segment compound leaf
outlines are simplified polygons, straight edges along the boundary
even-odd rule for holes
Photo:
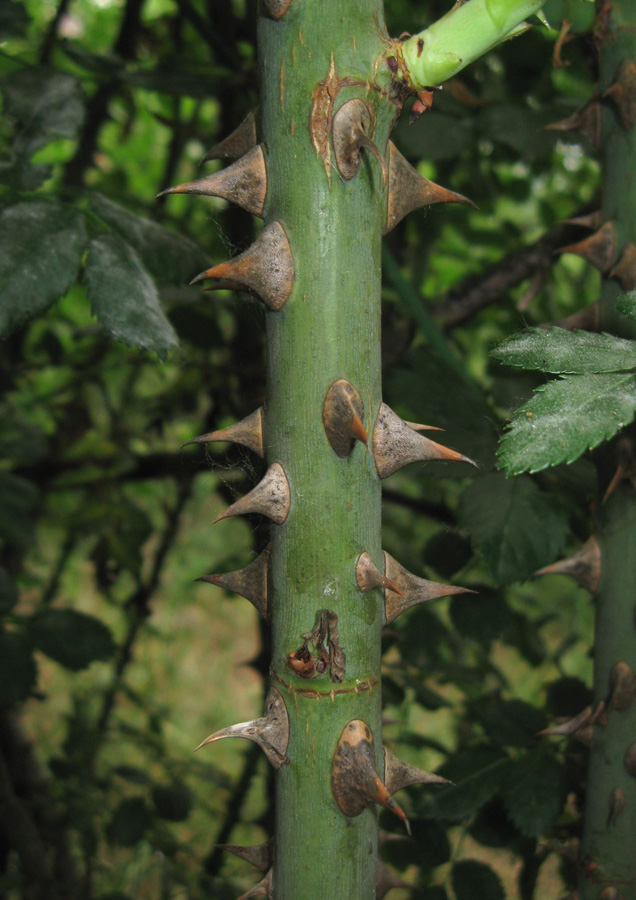
[[[509,338],[491,352],[492,356],[507,365],[559,374],[583,374],[625,371],[636,367],[636,342],[615,337],[608,334],[598,334],[582,331],[571,332],[562,328],[531,328]]]

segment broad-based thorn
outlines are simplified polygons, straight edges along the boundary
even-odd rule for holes
[[[410,828],[407,817],[401,808],[391,797],[376,770],[374,740],[371,730],[366,723],[359,719],[355,719],[346,724],[341,735],[333,761],[331,781],[333,795],[341,811],[348,817],[355,817],[373,802],[381,805],[394,813],[403,820],[410,835]]]
[[[203,444],[213,442],[231,442],[240,444],[247,447],[262,457],[264,456],[263,438],[262,408],[259,408],[240,421],[228,427],[201,435],[186,442],[183,446],[195,444]]]
[[[620,63],[614,82],[602,95],[603,99],[610,100],[615,107],[619,121],[624,130],[630,132],[636,120],[636,63],[631,59],[626,58]]]
[[[359,590],[364,593],[376,588],[381,588],[396,593],[403,598],[403,594],[399,587],[383,574],[374,563],[370,555],[365,550],[358,558],[356,564],[356,580]]]
[[[158,196],[181,193],[206,195],[222,198],[234,203],[254,215],[262,217],[267,191],[267,178],[265,158],[262,147],[258,144],[231,165],[209,176],[164,190]]]
[[[600,146],[601,124],[600,100],[596,95],[572,115],[562,120],[544,126],[544,130],[548,130],[568,132],[576,131],[583,135],[596,149]]]
[[[209,583],[241,595],[252,603],[263,619],[268,620],[269,616],[267,603],[268,591],[268,570],[270,550],[269,544],[256,558],[253,562],[243,569],[224,574],[217,574],[196,578],[197,581]]]
[[[624,245],[620,253],[618,260],[609,273],[609,278],[616,278],[624,291],[632,291],[636,286],[636,244],[629,242]]]
[[[294,279],[294,269],[290,245],[284,227],[277,221],[273,221],[265,227],[255,242],[243,253],[228,261],[213,267],[197,275],[189,284],[193,285],[207,279],[221,279],[220,283],[207,289],[211,290],[223,288],[244,289],[253,293],[272,310],[280,310],[290,295]]]
[[[268,13],[272,18],[277,20],[281,18],[290,6],[291,0],[264,0],[264,6]]]
[[[289,485],[283,467],[278,463],[274,463],[268,469],[259,484],[245,496],[229,507],[214,520],[213,524],[229,517],[254,513],[263,514],[277,524],[283,524],[287,517],[291,503],[291,495]]]
[[[453,783],[439,775],[425,771],[399,760],[388,748],[384,747],[384,784],[391,795],[406,787],[417,784],[427,784],[448,785]]]
[[[371,123],[371,114],[367,106],[362,100],[355,98],[343,104],[333,117],[332,132],[335,159],[338,170],[343,179],[347,181],[351,180],[358,173],[361,163],[361,150],[365,149],[372,154],[379,164],[382,174],[383,185],[387,184],[388,172],[385,160],[374,142],[369,138],[368,133]]]
[[[619,661],[612,668],[610,672],[609,685],[609,692],[606,704],[608,711],[615,710],[623,712],[627,710],[633,702],[636,695],[636,680],[632,668],[625,662]]]
[[[273,896],[273,869],[270,869],[263,878],[256,885],[246,892],[241,895],[237,900],[252,900],[252,898],[265,897],[271,899]]]
[[[202,162],[218,159],[225,159],[236,160],[258,144],[257,134],[258,130],[257,117],[257,110],[251,110],[234,131],[213,148],[203,157]]]
[[[473,202],[464,196],[440,186],[420,175],[408,162],[395,146],[393,142],[389,142],[389,160],[388,201],[385,234],[389,232],[409,213],[418,208],[440,203],[458,203],[477,208]]]
[[[289,740],[289,720],[286,707],[281,694],[276,688],[270,687],[266,700],[266,715],[258,719],[230,726],[214,733],[208,737],[195,748],[195,752],[208,744],[227,738],[237,737],[247,739],[259,745],[272,765],[276,769],[289,762],[286,752]]]
[[[345,379],[339,379],[332,384],[326,394],[323,406],[323,423],[328,440],[335,453],[341,458],[346,458],[350,456],[357,440],[366,445],[368,441],[368,435],[363,423],[365,413],[362,399],[356,388]]]
[[[599,229],[603,223],[603,218],[602,211],[599,209],[590,213],[562,220],[557,224],[567,224],[589,229],[595,231]]]
[[[600,701],[595,707],[589,706],[576,716],[551,727],[538,732],[538,736],[561,736],[572,737],[589,746],[593,737],[594,726],[598,723],[604,724],[604,719],[606,708],[605,701]]]
[[[592,535],[577,552],[570,557],[558,561],[535,572],[534,577],[552,574],[566,575],[572,578],[582,587],[594,595],[597,590],[601,572],[601,551],[596,538]]]
[[[270,840],[262,844],[253,846],[245,846],[225,844],[216,844],[217,848],[234,855],[246,861],[261,871],[266,872],[271,868],[273,861],[273,842]]]
[[[609,272],[616,256],[617,248],[617,235],[612,222],[605,222],[596,232],[579,242],[559,249],[557,252],[561,254],[572,253],[582,257],[604,274]]]
[[[416,605],[446,596],[462,594],[473,594],[477,592],[463,587],[438,583],[421,578],[410,572],[402,566],[389,554],[385,550],[385,574],[393,586],[390,590],[385,590],[385,620],[387,625],[404,612]]]
[[[403,420],[386,404],[381,403],[373,434],[373,455],[380,478],[385,478],[412,462],[431,460],[440,460],[466,462],[476,467],[474,461],[460,453],[430,440],[417,432]]]

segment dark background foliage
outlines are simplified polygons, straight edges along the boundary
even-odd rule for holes
[[[248,247],[257,227],[249,215],[220,201],[190,197],[154,198],[162,188],[197,176],[202,155],[256,106],[255,3],[212,0],[0,0],[0,185],[0,616],[0,894],[9,898],[230,898],[251,883],[246,865],[215,850],[216,842],[257,843],[267,837],[271,812],[266,768],[253,745],[190,752],[208,732],[260,711],[264,641],[251,606],[193,578],[241,567],[267,540],[262,523],[230,520],[210,529],[215,514],[256,480],[261,462],[235,446],[178,449],[186,440],[245,416],[265,399],[262,307],[247,296],[186,287],[194,274]],[[453,474],[442,464],[410,467],[385,484],[384,547],[418,575],[467,585],[480,593],[415,609],[385,632],[386,742],[412,763],[441,771],[456,787],[416,789],[403,800],[414,826],[411,841],[387,818],[382,853],[390,869],[426,900],[561,897],[574,877],[568,850],[579,833],[586,749],[580,744],[536,736],[555,717],[573,715],[588,703],[592,612],[587,594],[561,577],[531,582],[532,573],[587,537],[597,474],[588,459],[509,480],[496,467],[497,439],[511,413],[547,380],[545,374],[505,368],[488,356],[491,348],[524,325],[565,319],[597,298],[598,274],[579,257],[554,253],[581,232],[562,221],[592,208],[600,181],[592,149],[583,137],[544,129],[586,101],[595,76],[587,4],[551,0],[545,12],[554,24],[573,18],[575,38],[562,49],[565,66],[553,66],[555,33],[541,27],[490,54],[435,95],[434,108],[410,126],[405,112],[393,140],[422,174],[471,197],[480,208],[434,207],[404,220],[385,241],[384,398],[403,418],[446,428],[445,442],[478,461],[478,473]],[[446,10],[445,4],[394,1],[386,9],[391,34],[417,30]]]

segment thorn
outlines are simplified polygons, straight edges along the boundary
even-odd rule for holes
[[[623,761],[626,770],[631,777],[636,778],[636,742],[633,742],[626,750]]]
[[[567,19],[563,19],[558,37],[553,50],[553,67],[557,68],[562,67],[568,67],[572,64],[567,60],[563,60],[561,56],[561,52],[564,45],[573,39],[568,33],[572,27],[572,21]],[[547,27],[550,27],[545,19],[544,13],[540,12],[544,19]]]
[[[266,872],[271,868],[273,861],[273,842],[270,840],[262,844],[254,846],[245,846],[225,844],[216,844],[217,848],[234,855],[248,862],[262,872]]]
[[[385,575],[394,586],[391,592],[385,590],[385,623],[389,624],[405,611],[421,603],[447,596],[469,593],[475,594],[476,592],[466,588],[433,582],[416,576],[404,568],[389,554],[385,550]]]
[[[183,447],[194,444],[201,444],[220,441],[237,443],[247,447],[263,458],[263,440],[262,408],[258,408],[242,420],[227,428],[210,432],[192,439],[184,443]]]
[[[566,224],[587,228],[594,231],[598,230],[603,223],[602,211],[599,209],[590,213],[562,220],[558,223],[563,225]]]
[[[263,478],[255,488],[242,498],[229,507],[214,520],[213,524],[232,516],[254,513],[261,513],[278,524],[284,524],[289,511],[291,500],[289,485],[283,467],[278,463],[274,463],[267,470]]]
[[[243,569],[224,574],[205,576],[195,579],[198,581],[213,584],[238,594],[249,600],[257,610],[262,618],[267,621],[269,617],[267,604],[268,588],[268,569],[270,549],[269,544],[265,549],[253,562]]]
[[[600,131],[601,127],[600,104],[599,98],[595,96],[571,116],[557,122],[544,126],[543,130],[550,130],[566,132],[577,131],[581,134],[596,148],[600,148]]]
[[[193,285],[206,279],[224,279],[218,287],[240,289],[246,289],[255,294],[272,310],[280,310],[291,293],[294,277],[294,270],[290,245],[283,227],[278,221],[273,221],[266,226],[253,244],[243,253],[226,262],[211,268],[197,275],[189,284]]]
[[[275,769],[279,769],[289,761],[286,754],[289,738],[289,721],[286,706],[280,693],[275,687],[270,687],[266,699],[266,715],[256,720],[237,724],[218,731],[209,736],[195,748],[195,752],[209,744],[225,738],[238,737],[253,741],[259,745]]]
[[[265,158],[261,145],[257,145],[232,164],[212,175],[162,191],[158,196],[181,193],[198,194],[223,198],[236,204],[255,216],[262,217],[266,197],[267,181]]]
[[[609,273],[609,278],[617,278],[624,291],[632,291],[636,286],[636,245],[629,241],[622,249],[617,262]]]
[[[203,158],[201,163],[217,159],[226,159],[235,160],[240,158],[257,144],[257,110],[251,110],[235,130],[207,153]]]
[[[612,710],[625,711],[630,707],[636,695],[636,680],[632,668],[625,662],[619,661],[612,668],[610,674],[610,684],[609,695],[606,701],[606,705],[608,712]]]
[[[617,251],[617,237],[613,222],[605,222],[596,232],[579,242],[555,251],[561,254],[566,253],[573,253],[582,257],[604,274],[608,273],[612,266]]]
[[[346,458],[351,456],[356,440],[368,445],[368,434],[363,424],[364,412],[364,405],[360,394],[352,384],[344,379],[339,379],[332,384],[327,392],[323,406],[323,423],[327,437],[333,449],[340,458]]]
[[[273,869],[270,869],[263,878],[253,887],[238,898],[238,900],[252,900],[252,898],[261,897],[265,897],[269,900],[273,897]]]
[[[446,429],[439,427],[405,421],[405,424],[410,428],[416,431],[433,431],[442,432]]]
[[[556,562],[535,572],[533,577],[551,574],[561,574],[572,578],[582,587],[593,595],[597,590],[601,572],[601,554],[599,544],[593,535],[583,545],[577,552],[570,557]]]
[[[337,168],[344,180],[349,181],[357,174],[361,164],[361,149],[365,147],[378,161],[382,174],[383,185],[387,186],[388,172],[385,160],[374,142],[370,140],[367,133],[371,125],[371,115],[367,106],[362,100],[355,98],[344,103],[338,110],[333,118],[332,129],[334,152]]]
[[[395,888],[402,888],[413,889],[414,886],[397,877],[378,859],[376,871],[376,892],[375,894],[376,900],[383,900],[387,893]]]
[[[429,784],[448,785],[453,783],[441,776],[430,773],[408,764],[398,759],[391,751],[384,747],[384,781],[388,792],[392,795],[403,788],[417,784]]]
[[[375,588],[383,588],[396,593],[402,597],[404,596],[400,588],[381,573],[367,552],[363,552],[358,558],[356,565],[356,580],[358,588],[363,594]]]
[[[282,18],[291,3],[291,0],[264,0],[264,4],[269,15],[276,20]]]
[[[462,195],[446,189],[423,177],[412,167],[391,141],[389,141],[389,176],[387,218],[384,234],[389,232],[409,213],[418,208],[440,203],[458,203],[468,205],[476,209],[476,205],[470,200]]]
[[[373,434],[373,453],[379,478],[385,478],[410,463],[435,459],[442,460],[466,462],[476,467],[474,461],[456,451],[452,450],[430,440],[419,434],[391,410],[385,403],[381,403]]]
[[[593,708],[589,706],[576,716],[550,728],[538,732],[538,736],[547,736],[554,735],[571,737],[576,739],[587,746],[591,744],[594,732],[594,727],[597,723],[606,724],[605,713],[606,706],[605,701],[601,701]]]
[[[619,66],[614,83],[603,93],[603,99],[608,99],[615,105],[619,121],[624,130],[630,132],[636,119],[636,63],[631,59],[624,59]]]
[[[403,820],[410,835],[410,826],[403,810],[393,799],[377,773],[375,762],[374,739],[370,729],[361,719],[354,719],[344,726],[333,761],[331,781],[332,791],[340,809],[347,817],[356,817],[370,804],[376,803],[390,810]]]

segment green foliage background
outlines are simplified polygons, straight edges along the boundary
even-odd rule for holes
[[[163,187],[195,178],[204,152],[257,104],[254,2],[209,0],[30,0],[0,2],[0,185],[0,615],[0,808],[0,891],[5,897],[232,898],[251,883],[245,865],[214,850],[215,842],[254,843],[267,839],[271,815],[266,767],[253,747],[215,745],[192,758],[191,751],[208,732],[260,713],[266,640],[250,606],[193,578],[240,567],[268,540],[262,522],[230,520],[210,529],[215,514],[257,479],[261,463],[239,447],[179,448],[187,439],[245,416],[265,399],[262,308],[249,297],[186,287],[194,274],[248,247],[257,226],[248,215],[220,201],[188,197],[153,199]],[[587,537],[597,472],[582,452],[615,433],[603,419],[592,433],[552,450],[553,427],[544,424],[548,450],[511,450],[542,404],[557,417],[559,386],[575,379],[584,400],[608,388],[622,403],[616,427],[632,421],[634,406],[634,349],[613,338],[574,352],[578,369],[537,343],[531,365],[519,340],[508,341],[493,360],[490,350],[522,327],[562,320],[598,298],[599,275],[578,257],[553,253],[583,233],[562,221],[592,208],[599,188],[598,164],[583,137],[544,129],[577,109],[591,93],[594,71],[587,4],[551,0],[545,12],[555,25],[571,17],[576,37],[562,49],[567,67],[552,65],[555,33],[540,28],[488,55],[435,96],[434,107],[411,126],[405,113],[392,139],[422,174],[471,197],[480,208],[436,207],[411,215],[385,240],[384,398],[403,418],[446,428],[444,442],[478,461],[478,475],[435,463],[396,473],[385,486],[384,548],[418,575],[463,584],[479,592],[413,610],[386,632],[384,674],[387,743],[412,764],[441,771],[456,787],[416,789],[404,800],[415,834],[409,842],[387,818],[383,852],[388,866],[426,900],[560,897],[575,878],[567,847],[580,833],[585,748],[536,736],[552,718],[577,714],[589,701],[592,612],[586,593],[558,577],[532,583],[530,576]],[[445,11],[443,4],[395,1],[386,8],[390,33],[418,30]],[[501,450],[507,471],[543,471],[508,481],[497,468],[497,440],[513,410],[524,403]],[[44,863],[28,884],[19,873],[33,852]]]

